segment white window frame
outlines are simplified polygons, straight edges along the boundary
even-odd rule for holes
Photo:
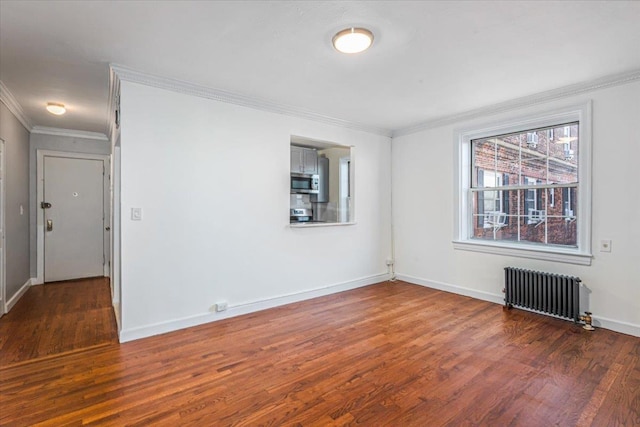
[[[522,117],[508,118],[497,123],[487,123],[468,128],[457,129],[454,133],[454,227],[453,245],[454,249],[528,258],[584,265],[590,265],[592,257],[591,248],[591,118],[592,111],[591,101],[582,104],[572,105]],[[473,208],[470,193],[472,166],[471,141],[496,135],[526,131],[532,129],[559,125],[575,121],[579,122],[580,150],[578,161],[577,248],[503,241],[473,239]]]

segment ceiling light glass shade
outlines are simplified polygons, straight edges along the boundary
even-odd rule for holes
[[[359,53],[369,48],[373,41],[373,33],[367,29],[361,28],[348,28],[337,33],[332,39],[335,49],[343,53]]]
[[[51,113],[55,115],[61,115],[65,113],[66,111],[64,104],[56,103],[50,103],[52,102],[48,103],[46,109]]]

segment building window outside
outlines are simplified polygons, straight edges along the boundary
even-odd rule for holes
[[[521,132],[475,139],[471,140],[472,167],[478,178],[470,187],[471,196],[476,201],[472,214],[483,225],[474,229],[473,237],[478,239],[501,240],[573,247],[577,246],[577,225],[575,221],[569,221],[562,209],[551,203],[549,194],[563,188],[577,191],[578,181],[578,122],[553,127],[555,135],[560,131],[567,135],[567,139],[548,139],[548,128],[532,129]],[[500,215],[498,222],[486,220]],[[572,153],[571,159],[567,159],[567,149]],[[509,200],[508,210],[502,200]]]
[[[590,109],[589,105],[576,111],[539,118],[478,131],[458,132],[458,180],[460,205],[456,223],[457,228],[453,246],[459,249],[477,250],[459,244],[497,246],[535,252],[530,257],[537,258],[540,252],[574,254],[585,258],[575,263],[590,263],[589,205],[579,206],[590,198],[590,172],[589,168],[590,146],[589,117]]]

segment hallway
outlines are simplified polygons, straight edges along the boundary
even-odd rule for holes
[[[37,286],[32,286],[9,313],[0,318],[0,369],[62,354],[72,353],[117,342],[117,328],[111,302],[109,279],[104,277],[51,283]]]

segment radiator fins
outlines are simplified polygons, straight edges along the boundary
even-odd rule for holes
[[[570,319],[577,323],[580,318],[579,303],[579,290],[581,279],[575,277],[541,272],[510,267],[505,267],[505,306],[509,307],[516,306]]]

